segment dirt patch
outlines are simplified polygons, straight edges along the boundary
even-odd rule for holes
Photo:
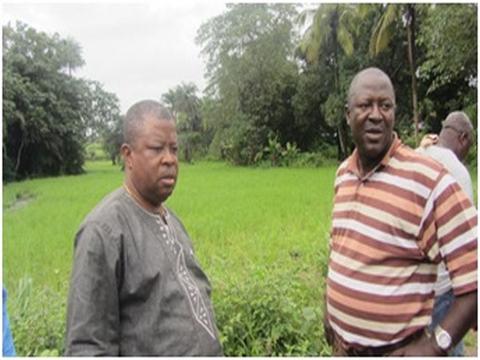
[[[7,206],[7,210],[11,211],[15,211],[24,207],[30,203],[35,197],[33,194],[29,193],[25,192],[27,193],[17,193],[16,196],[15,200]]]

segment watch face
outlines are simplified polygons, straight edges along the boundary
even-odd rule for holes
[[[449,346],[450,340],[448,335],[444,333],[441,333],[439,337],[440,346],[443,348],[447,348]]]
[[[445,350],[449,348],[451,344],[451,338],[449,334],[445,330],[440,328],[435,331],[436,338],[437,344],[438,342],[439,347]]]

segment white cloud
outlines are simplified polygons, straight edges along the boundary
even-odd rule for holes
[[[19,20],[38,30],[52,34],[56,31],[62,37],[72,36],[82,47],[82,55],[86,63],[75,75],[102,82],[106,90],[118,95],[123,113],[136,101],[147,98],[157,99],[169,89],[183,82],[193,82],[202,90],[205,85],[203,75],[205,70],[204,61],[200,56],[200,49],[194,42],[197,31],[201,24],[226,10],[223,1],[165,1],[126,3],[99,2],[95,3],[72,3],[66,2],[48,3],[3,3],[2,24]]]

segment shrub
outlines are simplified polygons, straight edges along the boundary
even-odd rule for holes
[[[250,279],[234,283],[224,288],[217,289],[215,299],[215,312],[225,356],[280,356],[285,355],[320,356],[329,355],[330,351],[324,339],[321,316],[321,306],[315,307],[305,305],[313,301],[307,301],[309,291],[290,273],[275,271],[266,271],[254,275]]]
[[[275,167],[279,166],[288,167],[319,167],[327,164],[332,165],[337,163],[336,156],[336,150],[334,147],[326,145],[319,148],[317,152],[300,152],[300,150],[295,143],[287,142],[283,148],[277,137],[270,134],[268,140],[268,145],[265,147],[255,155],[254,161],[256,165],[263,168],[268,167]]]
[[[301,267],[292,273],[281,269],[270,269],[256,270],[248,280],[235,277],[225,284],[219,284],[215,287],[214,300],[216,319],[225,356],[328,356],[332,353],[324,338],[322,323],[322,309],[323,269],[318,269],[318,274],[313,274],[305,267]],[[16,351],[19,356],[59,356],[64,353],[66,298],[61,291],[54,291],[48,288],[40,290],[34,289],[31,278],[22,278],[9,300],[9,314]],[[308,285],[302,280],[305,276],[314,281],[314,286]]]
[[[292,166],[297,167],[319,167],[325,164],[327,161],[324,156],[320,153],[316,153],[304,152],[305,153],[300,153],[292,164]]]
[[[95,142],[88,144],[85,146],[85,150],[87,157],[87,159],[91,161],[102,160],[108,160],[109,156],[107,155],[102,147],[102,144],[98,142]]]
[[[64,353],[64,341],[66,300],[63,295],[48,288],[38,290],[34,288],[31,278],[22,278],[19,282],[15,292],[13,292],[8,302],[10,323],[17,354],[20,356],[58,356]]]

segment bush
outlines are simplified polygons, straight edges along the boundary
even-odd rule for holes
[[[58,356],[64,353],[64,341],[66,300],[60,293],[47,288],[40,290],[34,289],[31,278],[22,278],[19,282],[15,292],[10,296],[8,302],[10,323],[16,351],[19,356]]]
[[[86,151],[87,159],[91,161],[102,160],[109,160],[109,158],[102,147],[102,144],[98,142],[94,142],[86,145],[85,150]]]
[[[330,350],[324,339],[321,315],[321,306],[316,307],[306,306],[310,302],[306,299],[308,291],[291,273],[282,273],[278,271],[265,271],[254,276],[246,281],[234,283],[223,289],[216,289],[215,308],[217,323],[221,336],[225,356],[280,356],[284,355],[319,356],[330,355]]]
[[[297,167],[319,167],[324,165],[324,164],[328,162],[326,158],[324,157],[322,153],[317,153],[303,152],[305,153],[300,153],[292,164],[292,166]]]
[[[327,164],[331,165],[337,163],[336,156],[336,150],[334,147],[326,145],[319,148],[317,152],[300,152],[300,150],[295,143],[287,142],[284,148],[280,143],[277,136],[270,135],[268,139],[268,145],[256,154],[254,161],[256,165],[263,168],[268,167],[275,167],[279,166],[284,167],[319,167]]]
[[[223,345],[225,356],[329,356],[331,353],[323,334],[322,319],[322,271],[315,275],[310,270],[302,268],[288,273],[281,269],[273,269],[256,270],[247,281],[235,277],[227,284],[216,285],[213,299],[217,323],[220,333],[220,339]],[[66,298],[61,291],[54,291],[48,288],[40,290],[34,289],[31,278],[22,278],[8,302],[9,314],[16,351],[19,356],[59,356],[64,353]],[[315,282],[315,286],[306,285],[302,277],[308,277]]]

